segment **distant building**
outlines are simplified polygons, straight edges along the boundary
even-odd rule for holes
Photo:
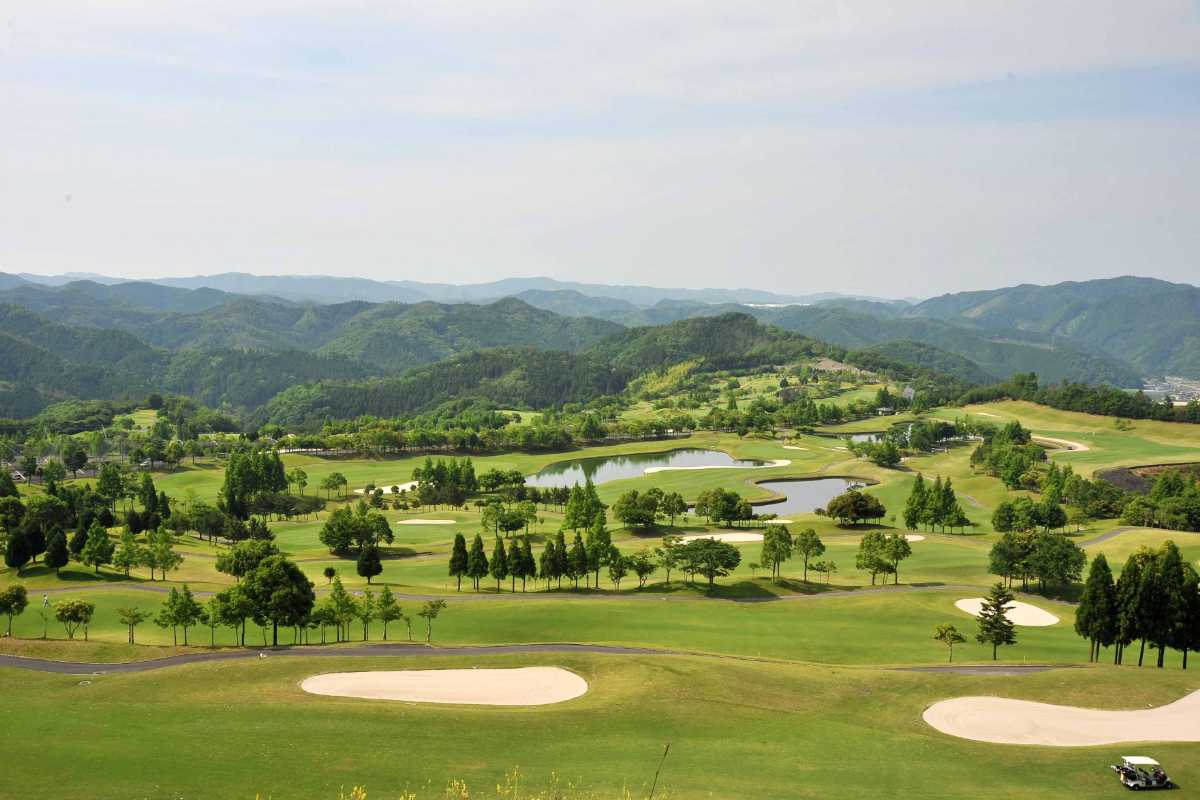
[[[877,414],[880,416],[884,416],[891,415],[895,414],[895,409],[891,407],[882,406],[877,408]]]
[[[915,390],[910,386],[906,386],[902,392],[902,397],[907,401],[912,401],[915,397]]]

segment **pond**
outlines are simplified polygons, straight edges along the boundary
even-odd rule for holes
[[[690,448],[651,453],[636,453],[623,455],[583,458],[553,463],[526,479],[526,485],[542,487],[570,486],[576,483],[583,484],[588,477],[596,484],[622,479],[640,477],[650,468],[719,466],[724,467],[755,467],[765,465],[763,461],[734,459],[725,452],[703,449]]]
[[[817,508],[823,508],[830,500],[846,491],[853,486],[860,486],[861,482],[840,478],[821,478],[817,479],[803,479],[775,480],[760,482],[756,485],[785,496],[785,501],[754,506],[756,513],[773,513],[782,517],[791,514],[810,513]]]

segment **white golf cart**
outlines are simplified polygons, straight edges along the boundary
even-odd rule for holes
[[[1109,765],[1117,774],[1119,780],[1127,788],[1131,790],[1154,789],[1170,789],[1176,787],[1156,760],[1143,756],[1128,755],[1121,757],[1121,764]]]

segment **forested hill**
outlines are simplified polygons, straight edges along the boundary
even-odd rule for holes
[[[1112,279],[1062,283],[1050,286],[1021,285],[1009,288],[944,295],[915,305],[908,313],[917,317],[954,321],[990,331],[1031,331],[1054,336],[1065,342],[1083,343],[1100,349],[1137,367],[1144,374],[1180,374],[1200,378],[1200,287],[1146,278],[1124,277]]]
[[[329,381],[291,387],[272,400],[256,421],[295,427],[317,427],[325,420],[369,415],[388,417],[431,411],[451,402],[510,408],[545,408],[570,403],[585,403],[624,391],[636,377],[685,363],[694,372],[772,367],[830,357],[918,386],[931,400],[948,401],[970,388],[975,382],[962,376],[938,372],[882,352],[854,352],[762,324],[745,314],[728,314],[624,331],[576,354],[511,348],[480,351],[416,369],[400,377],[359,381]],[[969,373],[971,368],[956,357],[925,346],[903,349],[900,355],[930,359]]]

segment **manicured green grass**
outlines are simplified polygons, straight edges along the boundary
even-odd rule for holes
[[[920,714],[927,705],[947,697],[988,694],[1087,706],[1142,707],[1170,702],[1200,685],[1195,673],[1098,667],[1011,677],[913,673],[697,658],[552,654],[429,659],[283,658],[184,666],[143,674],[89,676],[90,685],[80,685],[78,677],[0,670],[0,692],[6,697],[5,796],[51,798],[208,797],[335,798],[339,788],[366,785],[371,797],[395,797],[408,788],[423,798],[441,798],[448,779],[463,779],[478,797],[519,765],[527,788],[548,784],[551,775],[615,798],[626,788],[643,797],[667,742],[672,745],[657,790],[668,797],[868,797],[959,798],[985,791],[991,797],[1019,798],[1124,796],[1107,765],[1129,747],[1060,748],[995,746],[946,736],[926,726]],[[312,696],[298,688],[304,678],[321,672],[383,669],[522,666],[561,665],[588,680],[589,693],[565,703],[538,708],[446,706]],[[1200,782],[1194,744],[1138,745],[1161,760],[1185,789]]]

